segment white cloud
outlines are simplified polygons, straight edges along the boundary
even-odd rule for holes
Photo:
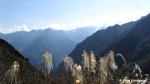
[[[88,21],[84,22],[81,22],[69,24],[61,23],[52,23],[44,25],[40,25],[41,27],[45,29],[46,28],[51,28],[57,30],[70,30],[79,28],[89,26],[94,26],[94,27],[96,26],[89,23],[91,22],[86,22]]]
[[[6,33],[4,34],[9,33],[20,31],[30,31],[29,27],[25,24],[17,25],[13,27],[7,28],[3,26],[1,22],[0,23],[0,32],[2,33]]]
[[[21,24],[23,25],[17,25],[12,28],[8,29],[8,31],[9,33],[19,31],[30,31],[30,30],[26,24]]]

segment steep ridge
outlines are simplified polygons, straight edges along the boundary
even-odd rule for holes
[[[10,71],[10,69],[12,65],[15,61],[19,63],[19,72],[17,78],[18,80],[16,81],[20,84],[34,84],[47,82],[49,81],[45,79],[44,75],[40,72],[34,67],[29,63],[28,59],[24,58],[17,50],[5,41],[2,39],[0,39],[0,84],[4,84],[9,81],[4,81],[4,79],[7,80],[4,78],[8,78],[4,75],[8,74],[6,73],[9,69]],[[11,79],[6,79],[9,80]]]
[[[144,17],[139,21],[138,22],[132,30],[123,38],[117,42],[113,44],[112,44],[103,52],[107,52],[109,50],[113,50],[118,53],[122,53],[125,57],[127,62],[130,63],[135,63],[133,62],[139,63],[146,73],[150,73],[149,71],[150,69],[149,65],[150,63],[150,56],[149,58],[150,52],[150,14]],[[102,55],[105,53],[101,54]]]
[[[108,28],[100,30],[95,33],[94,34],[87,38],[76,46],[75,49],[68,55],[71,56],[74,60],[75,62],[80,63],[81,61],[81,57],[80,55],[82,54],[83,50],[87,50],[85,51],[90,52],[92,50],[96,55],[97,56],[104,50],[112,43],[113,43],[118,40],[122,38],[134,27],[137,22],[136,21],[134,22],[130,22],[122,25],[118,25],[110,26]]]

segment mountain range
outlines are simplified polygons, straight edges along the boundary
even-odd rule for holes
[[[93,51],[98,59],[106,54],[110,50],[112,50],[116,53],[122,53],[124,56],[126,60],[129,65],[134,63],[138,63],[142,68],[144,72],[150,74],[150,69],[149,64],[150,66],[150,32],[150,14],[147,14],[149,15],[143,17],[140,19],[136,21],[130,22],[122,25],[118,25],[110,26],[108,28],[101,30],[98,31],[77,45],[74,49],[69,55],[70,56],[74,59],[75,62],[80,64],[81,62],[81,55],[83,51],[84,50],[86,50],[88,52]]]
[[[57,66],[62,60],[64,56],[69,54],[73,49],[76,45],[78,43],[85,39],[88,35],[89,36],[96,31],[96,29],[92,27],[82,27],[84,28],[80,28],[68,31],[58,30],[54,30],[49,28],[44,30],[34,30],[29,32],[23,31],[16,32],[7,34],[0,34],[0,38],[2,38],[7,41],[12,45],[24,56],[29,59],[29,61],[33,64],[38,65],[40,62],[41,57],[45,51],[52,53],[54,61],[53,59],[53,62],[54,66]]]
[[[138,22],[130,32],[123,38],[115,43],[111,44],[105,51],[105,52],[109,50],[114,50],[115,52],[122,53],[126,59],[127,63],[131,63],[129,64],[135,63],[139,64],[142,68],[144,72],[150,74],[150,65],[149,67],[150,63],[150,14],[148,14],[148,15],[140,19]]]
[[[61,62],[65,55],[68,55],[73,58],[74,62],[80,64],[81,64],[81,55],[84,50],[88,52],[92,51],[96,54],[96,59],[98,59],[103,56],[111,50],[112,50],[116,53],[122,53],[125,58],[128,65],[130,65],[134,63],[138,63],[142,68],[144,72],[150,74],[150,66],[149,68],[150,60],[150,14],[147,14],[149,15],[143,17],[136,21],[129,22],[121,25],[115,24],[117,25],[110,26],[104,29],[98,30],[99,31],[93,30],[96,28],[91,27],[87,27],[81,28],[74,30],[69,31],[57,30],[50,29],[42,30],[35,30],[28,32],[23,31],[11,33],[9,34],[4,34],[0,33],[0,38],[2,38],[10,43],[16,49],[23,54],[25,58],[28,58],[31,63],[34,64],[39,64],[41,61],[41,57],[45,51],[52,53],[53,57],[53,63],[55,67]]]
[[[80,54],[81,55],[84,49],[85,50],[88,52],[93,51],[97,57],[99,54],[100,53],[107,48],[110,44],[115,42],[122,38],[136,25],[137,21],[134,22],[132,22],[126,23],[122,25],[117,25],[119,24],[112,26],[110,26],[105,29],[99,30],[97,32],[90,36],[85,39],[85,40],[78,44],[77,45],[74,49],[69,55],[70,56],[74,59],[75,62],[79,63],[81,58]],[[75,59],[78,58],[80,59]]]

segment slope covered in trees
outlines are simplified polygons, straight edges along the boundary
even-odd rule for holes
[[[150,49],[150,41],[149,43],[150,37],[150,14],[134,22],[126,23],[128,24],[119,25],[115,25],[104,30],[100,30],[98,31],[94,34],[83,41],[84,42],[79,43],[69,56],[71,56],[74,60],[75,62],[80,64],[81,62],[81,56],[80,56],[83,50],[87,50],[87,52],[90,52],[92,50],[95,54],[97,58],[101,57],[110,50],[114,50],[115,53],[122,53],[125,57],[129,65],[130,64],[135,63],[135,62],[140,64],[141,67],[142,65],[143,70],[147,73],[149,73],[150,68],[149,65],[150,61],[149,57]]]
[[[44,75],[44,74],[37,70],[37,68],[36,68],[29,63],[28,59],[24,58],[17,50],[5,41],[1,39],[0,40],[0,84],[16,84],[17,81],[17,84],[36,84],[41,83],[39,84],[45,83],[50,81],[46,79]],[[16,83],[15,81],[16,78]],[[13,80],[12,78],[13,76]]]
[[[150,62],[150,56],[149,58],[150,52],[150,14],[144,17],[139,21],[138,22],[132,30],[123,38],[117,42],[113,44],[112,44],[105,50],[107,51],[111,49],[115,51],[116,52],[121,53],[125,56],[126,60],[130,63],[137,62],[135,63],[139,63],[146,73],[150,73],[150,66],[149,68]]]
[[[69,55],[70,56],[76,61],[74,62],[78,62],[79,63],[81,59],[80,54],[81,56],[82,51],[85,50],[89,52],[92,50],[98,58],[99,53],[100,53],[104,50],[111,44],[117,41],[122,38],[134,27],[137,22],[137,21],[133,22],[130,22],[122,25],[118,25],[110,26],[109,27],[105,29],[99,30],[95,33],[87,38],[85,40],[78,44],[77,45],[74,49]]]

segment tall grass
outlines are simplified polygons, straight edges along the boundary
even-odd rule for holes
[[[20,66],[19,63],[18,64],[16,60],[15,63],[14,61],[10,69],[6,71],[5,75],[4,76],[3,83],[5,84],[9,83],[10,84],[17,84],[18,80],[17,77],[18,79],[19,67]]]
[[[51,70],[53,68],[53,64],[52,60],[53,62],[52,55],[53,54],[46,52],[43,54],[42,61],[43,65],[44,63],[44,67],[42,68],[44,73],[45,73],[45,77],[47,74],[50,74]]]
[[[81,55],[82,60],[81,65],[75,64],[77,63],[73,63],[73,61],[71,57],[65,57],[64,62],[65,69],[68,70],[68,69],[69,65],[71,68],[69,69],[71,72],[71,84],[129,84],[133,83],[137,84],[138,82],[133,81],[129,81],[129,76],[127,73],[126,76],[122,76],[120,79],[118,74],[115,73],[118,73],[118,68],[119,68],[116,63],[115,56],[117,57],[120,56],[124,62],[124,68],[127,68],[126,63],[126,61],[123,55],[121,54],[116,54],[111,50],[110,49],[109,53],[102,57],[100,57],[98,61],[97,61],[95,56],[92,50],[90,53],[88,53],[84,50],[82,55]],[[139,77],[142,77],[142,72],[140,68],[136,63],[133,69],[130,70],[135,73],[136,71],[135,77],[138,74]],[[71,62],[68,61],[71,60]],[[139,83],[140,84],[143,82]],[[144,84],[144,82],[142,83]]]
[[[42,60],[41,65],[42,66],[41,71],[43,71],[45,74],[45,81],[49,79],[50,80],[51,80],[50,84],[52,83],[57,84],[147,84],[145,83],[149,80],[149,76],[146,74],[145,76],[147,77],[143,77],[142,69],[141,69],[139,65],[135,63],[133,66],[126,66],[126,61],[123,55],[121,54],[115,54],[111,49],[108,54],[104,54],[106,55],[102,57],[100,57],[97,61],[95,55],[91,50],[90,53],[89,53],[84,50],[82,55],[81,56],[82,60],[81,64],[78,64],[74,63],[72,58],[68,56],[64,57],[63,62],[63,68],[64,68],[61,73],[62,73],[61,77],[57,76],[50,76],[52,68],[53,68],[53,63],[52,54],[47,52],[44,53],[41,60]],[[3,79],[3,83],[6,84],[18,84],[19,67],[21,66],[19,64],[16,60],[12,65],[9,70],[7,70]],[[119,69],[120,67],[116,65],[115,55],[116,57],[120,56],[124,62],[124,71],[120,73]],[[44,82],[44,84],[47,84],[47,82]]]

